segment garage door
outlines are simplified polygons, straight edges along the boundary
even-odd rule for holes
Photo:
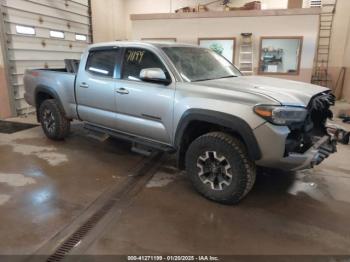
[[[31,113],[36,110],[29,106],[24,99],[24,95],[23,76],[26,69],[39,68],[55,68],[64,67],[63,59],[67,58],[74,59],[79,59],[84,49],[91,41],[91,22],[90,15],[89,0],[0,0],[1,4],[3,25],[6,36],[6,43],[8,66],[13,93],[14,104],[18,115]]]

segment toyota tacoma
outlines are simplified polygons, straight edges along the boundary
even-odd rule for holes
[[[49,69],[27,70],[24,79],[26,101],[37,108],[37,117],[47,137],[54,140],[63,140],[69,133],[71,120],[83,121],[87,129],[114,137],[130,140],[136,145],[176,153],[179,169],[185,169],[196,190],[209,199],[226,204],[236,204],[246,196],[254,185],[257,167],[275,168],[293,171],[307,169],[319,164],[331,154],[336,152],[336,142],[327,129],[327,119],[332,118],[330,108],[335,102],[335,98],[327,88],[305,83],[258,76],[243,76],[237,68],[220,55],[211,50],[191,45],[129,42],[114,42],[90,45],[83,54],[80,61],[66,60],[66,69]]]

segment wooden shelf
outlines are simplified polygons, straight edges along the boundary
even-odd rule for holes
[[[144,14],[131,14],[130,17],[131,20],[148,20],[171,19],[184,19],[207,18],[212,18],[235,17],[249,17],[272,16],[284,16],[307,15],[320,15],[321,11],[321,8],[303,8],[299,9],[288,9],[254,10],[249,10],[227,11],[210,11],[206,12],[186,13],[166,13]]]

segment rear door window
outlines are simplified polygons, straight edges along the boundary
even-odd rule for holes
[[[104,50],[92,51],[90,52],[86,66],[86,70],[91,73],[97,75],[111,78],[115,75],[114,74],[116,67],[118,57],[120,53],[120,49],[113,49],[109,50]]]

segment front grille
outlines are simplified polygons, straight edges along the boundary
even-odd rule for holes
[[[309,105],[308,107],[310,114],[311,120],[313,124],[316,131],[320,131],[323,133],[321,134],[326,134],[326,125],[327,119],[331,119],[333,118],[333,114],[330,108],[335,105],[336,98],[335,97],[331,92],[327,92],[319,95],[315,97],[311,100]]]
[[[323,93],[312,98],[308,106],[309,109],[312,113],[312,111],[321,112],[327,111],[331,108],[330,107],[335,105],[336,97],[330,92],[326,92],[328,93]]]
[[[333,114],[331,110],[330,111],[331,106],[335,105],[335,96],[330,92],[326,92],[318,95],[311,99],[308,108],[309,113],[304,123],[299,124],[290,126],[291,131],[287,138],[286,145],[286,149],[285,156],[292,152],[295,153],[305,153],[318,139],[327,135],[328,133],[326,127],[327,120],[333,118]]]

